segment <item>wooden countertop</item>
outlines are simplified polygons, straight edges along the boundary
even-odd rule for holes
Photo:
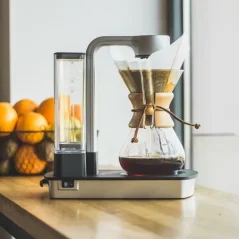
[[[182,239],[186,238],[193,239],[221,239],[239,239],[239,196],[229,194],[203,188],[197,188],[194,196],[183,200],[50,200],[48,196],[48,187],[41,188],[38,183],[42,177],[6,177],[0,179],[0,212],[34,238],[55,239],[64,239],[68,238],[81,239],[123,239],[162,239],[173,238]]]

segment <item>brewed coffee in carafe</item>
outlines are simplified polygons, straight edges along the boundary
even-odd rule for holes
[[[185,59],[188,49],[187,39],[184,35],[171,45],[159,51],[156,51],[147,58],[135,58],[125,59],[117,46],[111,46],[111,54],[118,69],[122,79],[130,92],[128,97],[132,105],[132,117],[128,125],[130,132],[120,152],[119,161],[122,168],[130,175],[138,176],[149,175],[167,175],[176,174],[178,170],[182,169],[185,163],[185,152],[183,147],[173,128],[174,124],[171,116],[182,123],[199,128],[199,124],[193,124],[187,123],[180,119],[170,111],[170,104],[174,97],[173,91],[177,83],[183,72],[184,71],[180,69]]]

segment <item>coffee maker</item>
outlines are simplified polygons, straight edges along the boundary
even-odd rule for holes
[[[140,36],[106,36],[96,38],[89,44],[85,53],[75,53],[59,52],[54,54],[55,115],[55,146],[54,171],[46,173],[40,183],[41,186],[48,184],[50,198],[89,198],[108,199],[113,198],[122,199],[139,198],[143,199],[158,198],[185,198],[193,195],[198,172],[190,169],[184,169],[185,161],[185,155],[183,147],[173,129],[174,124],[173,118],[185,124],[199,128],[198,124],[186,123],[170,111],[169,107],[173,97],[173,91],[183,71],[180,69],[183,62],[187,46],[184,36],[171,45],[169,36],[163,35],[142,35]],[[111,54],[124,83],[129,91],[129,99],[132,104],[132,118],[129,123],[130,133],[120,152],[119,159],[122,170],[99,170],[98,153],[97,149],[96,104],[95,54],[102,46],[110,46]],[[130,46],[134,54],[133,59],[126,59],[121,56],[119,57],[117,46]]]

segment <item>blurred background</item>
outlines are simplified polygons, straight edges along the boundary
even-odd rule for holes
[[[239,18],[237,11],[239,4],[237,0],[224,1],[220,0],[119,0],[114,1],[106,0],[50,0],[33,1],[29,0],[0,0],[0,101],[8,101],[13,104],[23,98],[29,98],[39,104],[45,99],[53,96],[53,52],[85,52],[88,45],[95,37],[106,35],[123,35],[168,34],[173,42],[185,32],[189,32],[190,36],[191,51],[184,65],[184,74],[177,86],[172,110],[185,119],[201,124],[201,129],[192,132],[189,128],[176,124],[176,130],[185,147],[187,155],[187,166],[199,171],[198,184],[209,187],[239,194],[239,182],[237,175],[239,164],[239,142],[238,138],[239,124],[237,89],[238,80],[236,72],[238,61],[237,56],[239,49],[239,33],[236,29]],[[105,47],[99,50],[96,57],[96,69],[98,97],[98,117],[100,164],[105,165],[111,164],[118,165],[118,154],[129,130],[127,126],[131,115],[127,89],[123,84],[109,53],[109,49]],[[112,142],[111,137],[113,129],[117,135],[116,141]]]

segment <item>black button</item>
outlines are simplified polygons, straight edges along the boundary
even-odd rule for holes
[[[62,181],[62,187],[65,188],[74,188],[74,180],[69,180],[65,181]]]

